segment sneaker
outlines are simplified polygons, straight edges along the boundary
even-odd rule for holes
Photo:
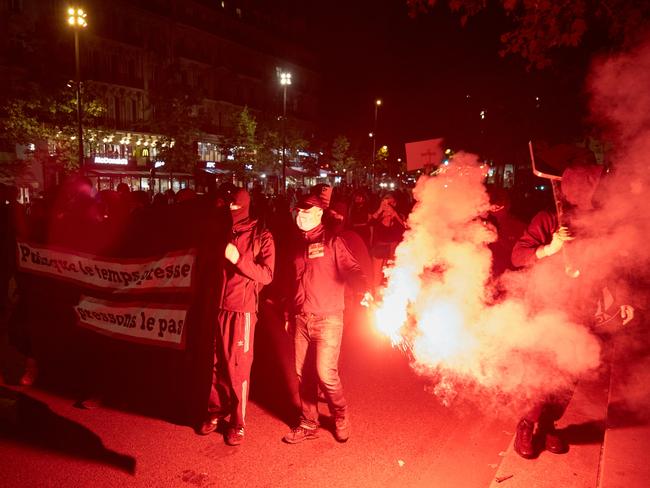
[[[216,430],[218,426],[219,422],[219,417],[210,417],[203,421],[202,424],[196,429],[197,434],[202,435],[208,435]]]
[[[347,417],[340,417],[335,420],[335,437],[337,441],[342,443],[346,442],[349,438],[350,434],[350,424]]]
[[[234,446],[238,446],[243,442],[244,438],[244,427],[230,427],[227,432],[225,437],[225,441],[227,445]]]
[[[319,436],[318,428],[309,428],[302,426],[298,426],[297,428],[293,429],[287,434],[282,438],[286,443],[293,444],[299,443],[305,440],[309,440],[318,438]]]
[[[533,435],[534,431],[534,423],[524,419],[522,419],[517,426],[516,434],[514,444],[514,450],[522,457],[528,459],[534,458],[536,454],[533,441],[534,439]]]

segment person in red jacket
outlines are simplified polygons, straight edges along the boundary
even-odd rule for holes
[[[293,298],[295,366],[298,379],[301,410],[299,425],[283,437],[284,441],[293,444],[319,437],[318,397],[319,387],[323,391],[335,424],[335,439],[340,442],[346,442],[350,434],[348,408],[339,374],[338,367],[343,327],[344,293],[346,282],[350,282],[357,290],[367,291],[367,279],[361,267],[343,239],[330,229],[323,227],[322,220],[325,204],[317,195],[309,195],[298,203],[297,226],[301,233],[296,237],[293,259],[295,278],[293,282]]]
[[[249,218],[250,196],[246,190],[240,189],[234,193],[230,208],[233,222],[231,238],[225,249],[222,288],[219,298],[214,345],[214,362],[212,383],[208,403],[208,415],[197,431],[201,434],[206,435],[216,430],[220,420],[230,415],[229,425],[225,435],[226,444],[239,446],[244,438],[245,416],[250,384],[250,375],[253,358],[253,346],[260,288],[272,282],[275,265],[275,245],[271,234],[267,229],[261,230],[257,220]]]

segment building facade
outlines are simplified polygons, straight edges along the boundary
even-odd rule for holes
[[[234,117],[246,106],[258,121],[276,121],[286,109],[286,121],[299,129],[308,141],[317,133],[318,108],[321,79],[316,56],[304,43],[308,30],[299,2],[255,0],[82,0],[87,16],[88,27],[79,32],[79,63],[82,86],[103,102],[106,110],[100,121],[101,130],[85,131],[84,168],[100,189],[113,188],[123,180],[134,189],[161,191],[199,184],[205,186],[225,176],[221,173],[202,171],[226,160],[221,141],[234,133]],[[20,60],[14,56],[16,40],[36,31],[51,38],[53,55],[59,60],[60,73],[74,80],[75,70],[73,35],[66,23],[66,11],[71,3],[58,0],[0,0],[0,16],[10,29],[5,31],[0,62],[0,74],[20,81]],[[165,130],[176,122],[169,111],[170,100],[180,94],[192,97],[192,120],[196,122],[195,158],[170,168],[163,156],[166,145],[174,143],[173,131]],[[293,81],[285,101],[278,77],[280,71],[291,72]],[[40,26],[49,26],[44,34]]]

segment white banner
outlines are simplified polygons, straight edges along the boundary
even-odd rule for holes
[[[185,327],[187,310],[180,308],[175,308],[171,305],[159,305],[131,303],[127,304],[100,300],[90,297],[82,296],[75,310],[80,325],[98,332],[135,342],[144,343],[181,349],[185,347]]]
[[[195,255],[193,251],[187,251],[168,253],[160,257],[140,259],[110,259],[91,256],[18,242],[17,249],[17,262],[19,270],[79,283],[95,289],[114,290],[120,292],[191,289],[195,265]]]

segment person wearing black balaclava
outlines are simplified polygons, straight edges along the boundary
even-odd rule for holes
[[[594,225],[598,222],[594,215],[594,197],[602,175],[602,167],[595,164],[595,158],[591,151],[585,150],[583,158],[568,166],[562,173],[560,198],[561,206],[567,215],[560,219],[557,213],[544,210],[537,213],[512,249],[511,262],[517,268],[526,268],[526,302],[536,309],[551,308],[563,311],[574,321],[591,327],[596,331],[605,325],[611,330],[615,324],[626,325],[634,318],[634,309],[626,300],[625,294],[614,286],[611,276],[602,272],[608,268],[594,265],[589,248],[603,236],[603,230]],[[573,393],[573,383],[544,395],[530,398],[530,404],[517,425],[513,447],[514,451],[522,457],[529,459],[537,457],[543,449],[555,454],[563,454],[569,450],[569,446],[561,431],[557,430],[555,423],[560,420],[567,408]]]
[[[253,358],[253,343],[257,316],[258,294],[262,286],[269,284],[273,278],[275,263],[275,246],[271,233],[265,229],[260,229],[257,221],[249,216],[250,196],[246,190],[240,189],[234,192],[230,207],[233,224],[231,237],[225,249],[225,259],[221,292],[219,296],[214,344],[214,364],[207,416],[198,429],[199,434],[206,435],[216,430],[219,422],[230,416],[229,424],[225,434],[226,444],[239,446],[244,440],[245,417],[250,385],[250,374]]]

